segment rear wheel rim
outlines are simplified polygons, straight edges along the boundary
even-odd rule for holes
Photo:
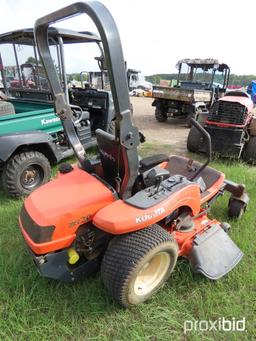
[[[169,252],[159,252],[152,257],[147,263],[145,263],[139,272],[134,282],[134,290],[135,294],[139,296],[143,296],[147,295],[152,292],[159,286],[166,275],[170,266],[171,262],[171,258]]]
[[[25,168],[21,174],[20,178],[20,182],[23,188],[27,190],[30,190],[38,186],[43,180],[44,175],[43,170],[39,165],[31,165],[26,168]]]

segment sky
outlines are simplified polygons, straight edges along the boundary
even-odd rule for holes
[[[175,65],[179,59],[188,58],[215,58],[230,65],[232,73],[241,74],[256,74],[255,41],[255,26],[256,0],[164,0],[100,0],[109,9],[117,24],[121,38],[125,60],[127,61],[128,67],[140,70],[146,75],[176,72]],[[0,33],[11,31],[16,29],[33,27],[36,19],[75,2],[71,0],[0,0]],[[87,59],[100,54],[95,50],[88,52],[73,48],[67,51],[67,72],[79,72],[83,70],[91,70],[95,69],[96,62]],[[55,26],[78,30],[98,31],[88,17],[82,15],[59,23]]]

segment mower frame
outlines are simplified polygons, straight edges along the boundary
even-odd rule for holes
[[[224,174],[207,166],[211,158],[211,140],[202,127],[192,120],[194,126],[207,136],[208,150],[208,159],[204,165],[189,159],[177,156],[169,157],[160,155],[138,161],[137,147],[139,143],[139,133],[137,128],[132,125],[125,67],[120,39],[116,25],[111,15],[104,5],[95,1],[87,3],[76,3],[37,20],[35,27],[35,35],[41,57],[48,75],[54,97],[57,115],[61,118],[65,130],[81,167],[66,165],[56,179],[31,194],[25,202],[20,215],[20,228],[39,270],[44,276],[67,281],[73,281],[90,273],[101,264],[101,271],[104,284],[116,299],[124,306],[143,302],[162,286],[172,272],[178,256],[186,257],[191,263],[195,270],[212,279],[217,279],[223,276],[237,265],[243,254],[223,230],[228,226],[207,217],[207,213],[211,204],[227,187]],[[96,130],[100,161],[93,164],[88,160],[84,149],[78,139],[72,123],[72,114],[60,85],[50,54],[47,36],[47,31],[50,24],[79,13],[86,13],[95,22],[102,39],[116,114],[115,136],[100,130]],[[151,281],[141,294],[140,274],[153,264],[153,268],[150,272]]]

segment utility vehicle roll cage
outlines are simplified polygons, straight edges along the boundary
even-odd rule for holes
[[[226,89],[228,85],[230,72],[230,69],[228,65],[224,63],[221,63],[219,60],[215,59],[207,58],[209,59],[201,59],[197,58],[199,59],[182,59],[177,62],[176,67],[179,69],[178,74],[177,85],[179,86],[181,82],[181,77],[182,65],[186,64],[189,68],[189,81],[193,82],[194,78],[194,72],[199,68],[203,70],[203,71],[207,71],[212,70],[211,79],[211,80],[209,84],[209,88],[213,87],[214,77],[217,71],[222,72],[224,76],[223,79],[223,89]]]
[[[68,91],[67,84],[65,63],[64,54],[64,44],[85,43],[96,43],[99,48],[101,56],[103,52],[100,38],[95,34],[91,32],[86,31],[80,32],[60,28],[50,27],[48,33],[49,45],[56,46],[57,55],[59,70],[59,78],[63,86],[63,90],[66,96],[68,102]],[[0,44],[12,44],[13,46],[14,53],[19,82],[21,85],[25,86],[24,79],[22,76],[17,53],[17,45],[24,45],[33,47],[35,63],[35,73],[38,78],[39,79],[39,71],[40,64],[36,47],[34,36],[34,31],[31,27],[27,29],[18,30],[0,34]],[[5,91],[8,93],[5,74],[3,69],[2,73],[2,77]],[[44,90],[39,80],[37,84],[38,86],[38,90]]]
[[[110,83],[116,115],[115,128],[116,140],[126,149],[128,160],[131,164],[134,162],[133,172],[135,173],[137,153],[137,147],[139,144],[139,133],[137,128],[132,125],[130,113],[130,102],[124,61],[120,38],[116,25],[108,9],[102,4],[96,1],[92,1],[87,3],[79,2],[66,7],[41,18],[36,21],[34,29],[35,38],[37,43],[38,49],[48,77],[54,98],[56,112],[63,122],[63,126],[75,154],[82,165],[86,162],[86,153],[76,134],[72,119],[72,111],[63,92],[50,52],[48,39],[49,25],[64,19],[72,17],[75,15],[85,13],[93,20],[99,32],[102,41],[106,65],[109,73]],[[136,177],[137,173],[131,176]]]

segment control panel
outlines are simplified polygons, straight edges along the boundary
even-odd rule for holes
[[[78,105],[82,108],[85,109],[104,109],[104,111],[107,107],[107,102],[108,96],[107,92],[95,90],[96,89],[85,89],[71,88],[69,91],[70,99],[70,103],[73,104]]]
[[[144,209],[149,208],[159,203],[164,200],[170,196],[176,191],[185,186],[192,183],[187,178],[181,175],[174,175],[163,181],[158,185],[151,186],[144,189],[134,195],[125,201],[128,204],[140,208]]]

